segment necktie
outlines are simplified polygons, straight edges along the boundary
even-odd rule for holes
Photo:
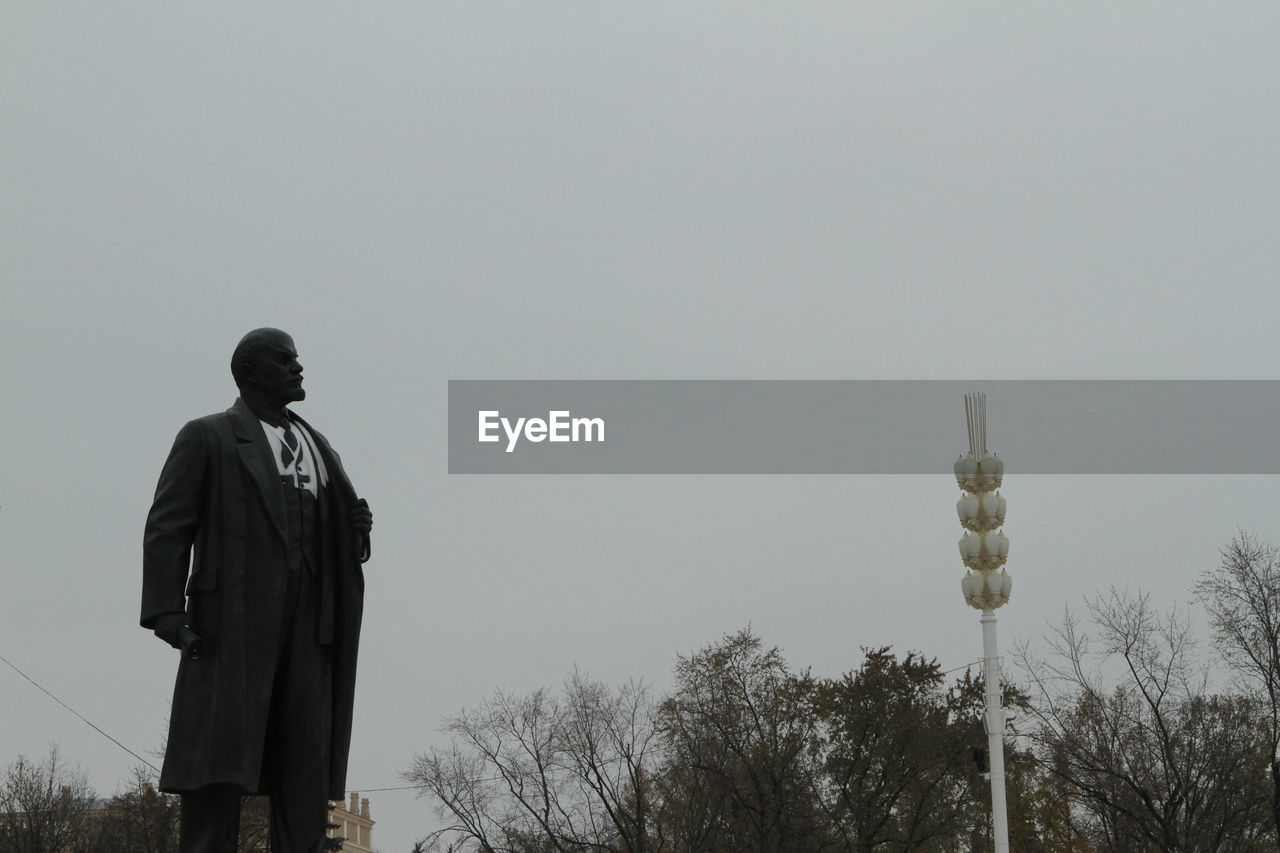
[[[298,445],[298,440],[289,423],[286,421],[284,427],[284,443],[281,447],[281,459],[286,469],[292,469]]]

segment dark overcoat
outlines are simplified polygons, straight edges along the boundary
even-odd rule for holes
[[[169,792],[191,791],[212,783],[233,783],[247,792],[261,792],[263,755],[277,651],[282,637],[288,569],[285,497],[271,448],[258,419],[239,398],[229,410],[188,422],[179,432],[160,477],[145,531],[141,624],[150,629],[162,613],[188,611],[194,631],[206,642],[206,654],[195,660],[182,657],[177,677],[160,789]],[[329,799],[342,801],[344,794],[364,585],[361,563],[369,557],[368,538],[352,531],[349,512],[357,497],[336,453],[320,433],[302,421],[313,438],[328,474],[328,485],[320,490],[321,612],[318,642],[332,645],[334,679],[329,784]]]

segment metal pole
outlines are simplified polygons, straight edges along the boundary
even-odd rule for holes
[[[1001,701],[1000,670],[996,633],[996,618],[993,610],[987,609],[982,612],[981,622],[983,632],[985,701],[986,707],[986,728],[988,739],[994,844],[995,853],[1009,853],[1003,746],[1004,716]]]

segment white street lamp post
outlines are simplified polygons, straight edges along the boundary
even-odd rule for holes
[[[1002,568],[1007,558],[1009,539],[999,529],[1005,520],[1006,501],[998,492],[1003,476],[1003,462],[986,448],[986,399],[984,393],[965,396],[970,451],[955,463],[955,477],[966,494],[956,503],[961,525],[969,532],[959,542],[961,557],[968,570],[961,583],[966,603],[982,612],[985,702],[986,706],[985,724],[988,740],[994,846],[995,853],[1009,853],[1005,788],[1003,745],[1004,715],[1001,702],[1000,670],[994,610],[1008,602],[1013,579]]]

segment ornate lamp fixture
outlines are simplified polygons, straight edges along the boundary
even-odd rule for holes
[[[982,393],[965,397],[970,451],[955,462],[954,471],[958,485],[967,493],[957,501],[957,512],[961,525],[970,532],[959,540],[959,550],[964,565],[970,570],[961,580],[962,593],[970,606],[983,611],[994,610],[1008,602],[1013,580],[1006,571],[995,572],[1006,563],[1009,546],[1009,538],[999,529],[1005,520],[1007,501],[997,490],[1003,482],[1004,461],[986,449],[986,398]]]

